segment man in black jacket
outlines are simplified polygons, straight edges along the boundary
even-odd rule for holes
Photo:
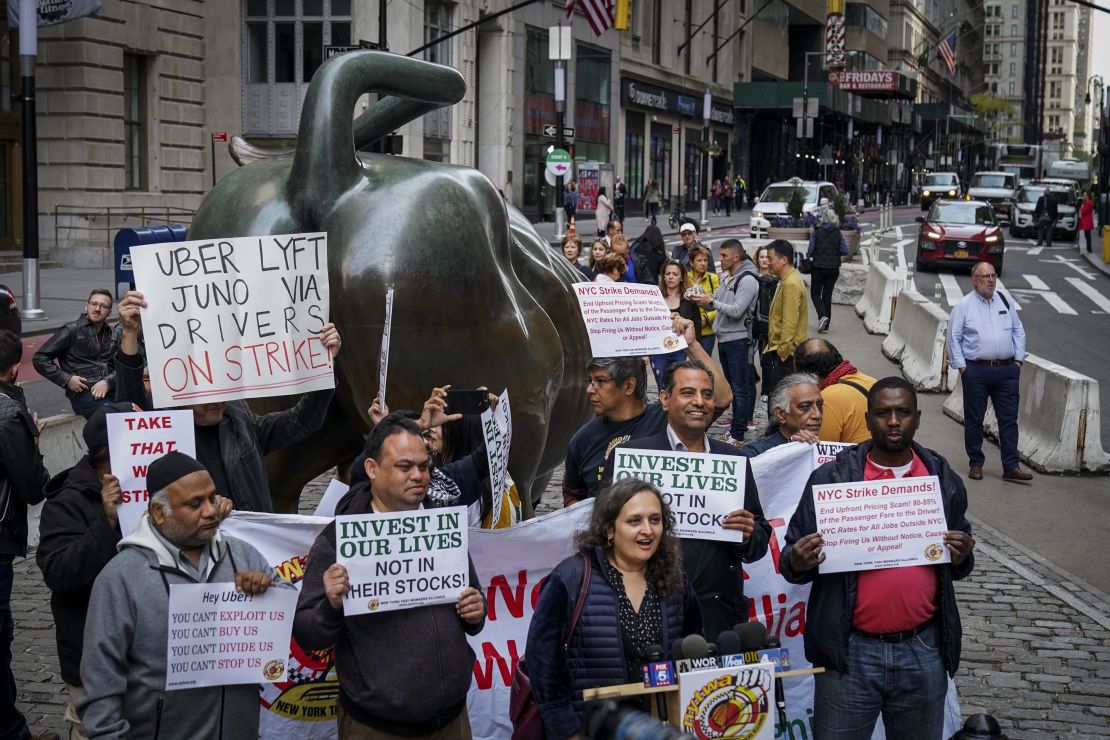
[[[783,378],[773,390],[769,402],[773,412],[767,435],[740,448],[740,454],[749,458],[757,456],[775,447],[792,442],[817,443],[823,418],[823,402],[817,377],[806,373],[794,373]]]
[[[805,644],[806,658],[826,671],[815,676],[814,712],[818,738],[868,738],[881,713],[888,738],[936,738],[942,736],[947,677],[958,669],[962,633],[953,582],[968,575],[974,566],[972,530],[965,517],[967,503],[965,487],[943,457],[913,442],[921,418],[914,386],[898,376],[877,381],[869,392],[867,417],[872,439],[842,452],[811,475],[789,526],[779,561],[780,572],[789,583],[813,583],[806,614]],[[921,565],[853,572],[820,573],[819,565],[824,561],[822,533],[817,531],[812,489],[815,485],[937,475],[948,529],[943,543],[951,555],[951,564]]]
[[[1055,224],[1059,217],[1058,210],[1058,204],[1054,193],[1046,187],[1043,193],[1038,199],[1035,206],[1033,216],[1033,222],[1037,229],[1038,239],[1036,246],[1046,246],[1051,248],[1053,232]]]
[[[33,365],[41,376],[64,389],[74,411],[87,419],[100,407],[112,403],[114,388],[112,332],[107,323],[113,304],[111,292],[97,288],[90,294],[82,316],[59,329],[33,356]]]
[[[14,333],[0,329],[0,738],[23,738],[29,736],[25,719],[16,707],[16,685],[11,670],[11,644],[14,637],[14,623],[10,604],[13,581],[13,558],[27,555],[27,506],[43,500],[43,489],[49,478],[37,446],[41,426],[28,410],[22,389],[15,385],[22,355],[22,343]]]
[[[723,522],[725,528],[743,531],[743,543],[694,539],[682,539],[684,569],[699,601],[705,635],[710,639],[748,618],[748,604],[743,594],[743,575],[740,563],[757,561],[766,554],[772,529],[764,517],[755,481],[749,465],[745,465],[746,479],[743,505],[730,512]],[[708,437],[706,432],[714,417],[714,379],[709,369],[701,362],[687,360],[668,367],[664,380],[665,388],[660,391],[659,401],[666,414],[667,426],[663,432],[647,437],[633,439],[617,448],[718,454],[740,456],[735,446]]]
[[[293,626],[293,636],[304,650],[318,650],[333,646],[340,685],[338,704],[338,738],[393,737],[470,738],[470,726],[465,707],[475,656],[465,636],[478,634],[485,624],[486,604],[472,563],[470,567],[470,586],[461,590],[455,603],[344,617],[343,598],[351,590],[346,568],[336,562],[336,530],[333,522],[320,533],[309,554]],[[354,486],[337,506],[336,515],[412,511],[435,503],[426,497],[431,459],[419,426],[403,412],[394,412],[375,425],[367,439],[365,468],[369,481]]]

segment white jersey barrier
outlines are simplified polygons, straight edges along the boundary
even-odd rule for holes
[[[902,291],[906,281],[906,274],[881,262],[871,262],[863,295],[855,306],[856,314],[862,318],[866,330],[873,334],[887,334],[890,330],[891,321],[894,316],[898,294]]]
[[[71,413],[66,413],[44,418],[45,426],[40,434],[38,447],[43,457],[43,463],[49,473],[54,475],[75,465],[78,460],[86,454],[86,445],[82,433],[85,423],[85,418]],[[28,533],[28,548],[36,548],[39,541],[39,522],[42,507],[41,503],[27,507]]]
[[[882,352],[886,357],[901,364],[903,376],[914,384],[917,389],[923,391],[948,392],[954,388],[958,372],[948,367],[945,341],[948,315],[935,304],[916,291],[906,289],[898,296],[897,311],[891,323],[889,333],[882,343]]]
[[[1110,472],[1110,457],[1101,445],[1099,383],[1094,379],[1034,355],[1028,355],[1021,370],[1019,416],[1019,454],[1021,459],[1034,469],[1043,473],[1080,472]],[[963,424],[964,418],[962,382],[958,382],[944,405],[944,413]],[[992,439],[998,440],[998,424],[993,408],[989,405],[984,421],[985,434]]]

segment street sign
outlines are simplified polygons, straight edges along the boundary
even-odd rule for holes
[[[361,46],[352,46],[349,45],[345,46],[324,46],[325,54],[325,60],[329,60],[334,57],[347,52],[359,50]]]
[[[803,115],[803,103],[805,108],[804,115],[810,118],[816,118],[818,114],[820,100],[816,97],[805,98],[799,97],[792,100],[792,109],[794,118],[801,118]]]
[[[796,134],[797,138],[813,138],[814,126],[814,118],[796,118]]]
[[[545,136],[554,138],[557,134],[557,128],[554,124],[543,125],[543,133]],[[574,139],[575,130],[573,127],[564,126],[562,130],[563,139]]]
[[[571,171],[572,161],[571,155],[565,150],[561,149],[554,149],[548,155],[545,162],[547,170],[557,177],[566,175]]]
[[[228,139],[228,132],[224,131],[212,131],[212,141],[215,143],[227,143]]]
[[[832,165],[834,162],[833,153],[831,145],[825,144],[820,150],[818,164],[821,165]]]

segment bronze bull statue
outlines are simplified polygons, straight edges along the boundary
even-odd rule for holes
[[[377,392],[386,285],[395,286],[387,399],[390,408],[420,408],[431,387],[451,382],[456,388],[488,387],[509,390],[514,430],[509,466],[524,501],[537,500],[562,458],[572,433],[590,417],[581,382],[590,344],[571,287],[577,275],[481,173],[473,169],[399,157],[356,152],[425,112],[460,101],[466,88],[462,76],[452,68],[381,52],[363,51],[336,56],[317,70],[304,101],[296,150],[289,155],[262,157],[224,178],[203,200],[190,233],[190,239],[322,231],[328,232],[328,265],[331,293],[330,316],[344,336],[344,349],[336,364],[336,394],[323,429],[309,439],[268,457],[270,484],[276,511],[295,511],[303,484],[358,453],[370,424],[366,411]],[[375,92],[383,95],[377,106],[354,121],[351,116],[360,95]],[[287,397],[250,402],[260,412],[290,406],[294,399]]]

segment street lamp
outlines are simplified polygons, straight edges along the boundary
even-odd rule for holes
[[[809,151],[808,141],[812,132],[808,124],[808,78],[809,56],[826,56],[826,51],[808,51],[804,53],[803,88],[801,119],[802,121],[802,150],[804,154],[808,155]]]
[[[712,94],[708,88],[704,92],[703,105],[703,127],[702,140],[703,146],[702,195],[700,203],[700,225],[704,230],[708,225],[707,202],[710,181],[709,164],[709,128],[712,105]]]

